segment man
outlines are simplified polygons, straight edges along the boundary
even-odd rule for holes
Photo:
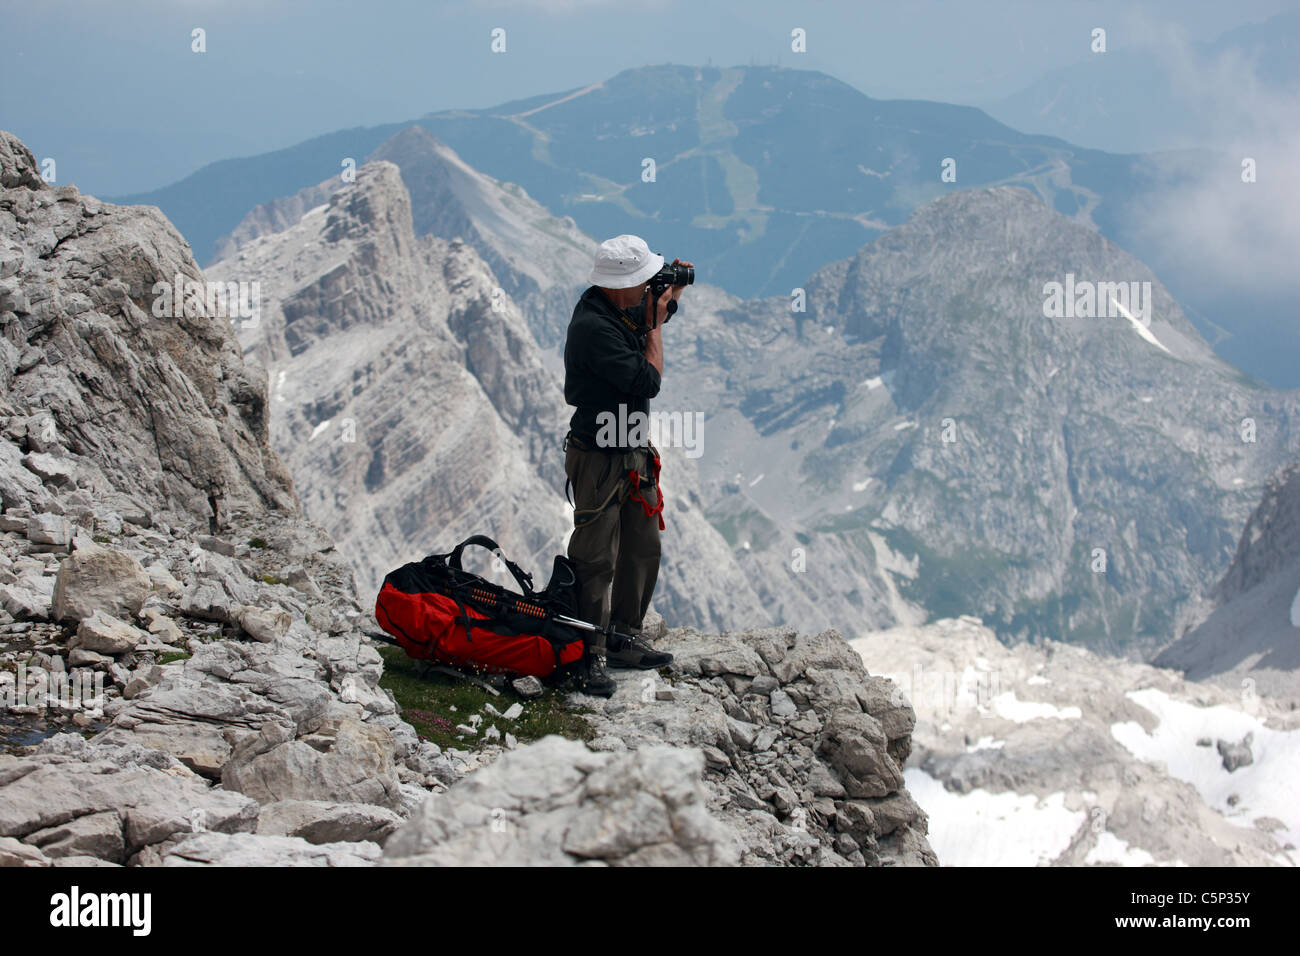
[[[659,567],[662,500],[658,486],[658,453],[648,439],[649,400],[659,393],[663,368],[662,329],[669,302],[679,299],[683,286],[669,286],[655,303],[648,302],[648,280],[662,269],[664,256],[652,253],[642,238],[624,234],[601,243],[588,281],[592,284],[581,296],[569,324],[564,354],[566,403],[576,406],[565,441],[566,472],[573,489],[575,526],[567,552],[577,567],[582,587],[581,618],[633,638],[606,648],[603,632],[589,638],[586,691],[609,697],[616,687],[604,667],[655,668],[671,662],[672,655],[656,651],[639,633],[655,587]],[[638,412],[647,425],[618,434],[617,422],[636,421]]]

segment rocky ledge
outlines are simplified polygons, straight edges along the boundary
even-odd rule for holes
[[[350,572],[323,531],[295,516],[233,513],[215,535],[160,521],[144,505],[110,486],[89,460],[60,448],[38,454],[0,437],[0,483],[17,490],[39,481],[41,495],[6,495],[0,521],[0,733],[0,862],[21,864],[230,865],[355,865],[429,863],[933,864],[924,815],[904,789],[901,768],[911,748],[912,710],[886,679],[869,676],[856,653],[833,630],[806,636],[780,627],[718,634],[659,627],[658,642],[677,656],[665,672],[620,672],[618,692],[607,701],[571,694],[593,728],[589,744],[552,737],[524,746],[473,741],[446,751],[419,737],[379,682],[383,661],[365,635],[371,617],[355,596]]]

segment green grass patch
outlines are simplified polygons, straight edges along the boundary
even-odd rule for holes
[[[260,580],[269,585],[273,585],[288,584],[287,580],[272,574],[266,573],[260,575]]]
[[[179,651],[167,652],[160,655],[157,660],[157,665],[164,665],[189,659],[191,655],[187,652]]]
[[[384,672],[379,683],[382,688],[391,691],[398,704],[402,718],[414,727],[420,737],[445,748],[480,750],[485,742],[481,733],[494,724],[503,736],[509,732],[523,744],[553,734],[584,741],[592,738],[595,734],[583,715],[592,712],[586,708],[571,708],[566,704],[564,692],[547,688],[541,697],[528,700],[520,697],[508,684],[496,697],[480,686],[435,672],[421,676],[418,671],[419,663],[408,657],[399,647],[383,647],[379,652],[384,661]],[[483,707],[490,702],[496,710],[503,712],[516,702],[523,704],[523,715],[512,721],[490,715]],[[483,716],[478,735],[456,730],[457,724],[467,724],[474,713]]]
[[[268,543],[264,538],[258,537],[254,537],[249,540],[249,547],[257,549],[264,549],[268,547]]]

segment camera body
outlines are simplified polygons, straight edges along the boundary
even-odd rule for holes
[[[694,267],[677,264],[666,264],[648,280],[647,293],[649,297],[649,306],[653,307],[665,290],[672,287],[694,284],[695,272]],[[664,322],[677,311],[677,304],[676,300],[670,300],[666,305],[667,316],[663,317]]]
[[[689,285],[694,283],[694,268],[690,266],[666,264],[648,280],[650,294],[657,299],[668,287]]]

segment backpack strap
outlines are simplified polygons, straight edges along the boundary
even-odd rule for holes
[[[483,547],[493,552],[497,557],[501,559],[522,590],[525,596],[533,594],[532,583],[532,575],[525,571],[518,565],[506,558],[495,541],[484,535],[473,535],[457,545],[449,555],[447,562],[448,566],[457,570],[463,570],[461,559],[464,548],[470,545],[475,545]]]

